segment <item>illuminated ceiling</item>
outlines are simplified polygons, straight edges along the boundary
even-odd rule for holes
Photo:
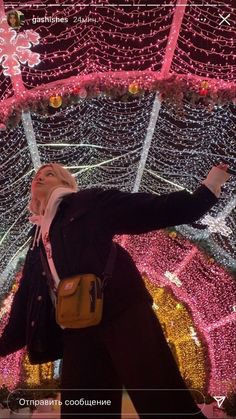
[[[235,170],[236,158],[235,121],[235,105],[229,101],[224,104],[214,103],[205,106],[201,101],[195,105],[184,96],[182,109],[161,100],[155,92],[133,95],[132,100],[122,101],[108,95],[98,95],[89,99],[86,92],[77,103],[54,110],[42,107],[41,112],[25,110],[20,121],[12,115],[1,123],[7,123],[13,117],[15,127],[0,130],[0,179],[1,191],[0,214],[0,230],[1,238],[0,255],[1,285],[6,282],[27,244],[29,229],[27,203],[29,199],[30,178],[40,163],[56,160],[71,169],[76,176],[81,187],[102,186],[106,188],[113,187],[128,191],[146,191],[158,194],[183,189],[194,190],[214,164],[225,161]],[[209,88],[217,90],[231,88],[235,80],[234,45],[233,36],[236,20],[235,11],[230,7],[231,1],[223,2],[220,8],[203,1],[200,6],[181,1],[172,2],[172,6],[143,6],[143,1],[135,1],[136,6],[130,7],[130,1],[122,1],[123,6],[109,6],[112,2],[96,2],[96,6],[76,5],[74,1],[67,1],[65,6],[56,0],[54,6],[47,0],[40,7],[35,0],[23,3],[0,1],[0,27],[6,30],[0,33],[0,60],[5,63],[3,68],[0,63],[0,114],[9,111],[13,105],[25,100],[29,94],[36,97],[37,90],[46,91],[49,87],[57,90],[59,94],[65,91],[69,79],[101,72],[107,74],[107,81],[117,71],[129,72],[149,70],[164,79],[175,73],[183,78],[190,74],[197,89],[201,88],[203,80],[208,80]],[[216,258],[225,265],[235,269],[236,263],[235,230],[236,213],[235,208],[236,201],[235,194],[236,178],[232,177],[224,189],[221,199],[211,212],[214,233],[209,228],[201,229],[196,226],[184,226],[179,230],[191,239],[206,239]],[[14,8],[22,11],[25,16],[25,23],[15,35],[19,50],[9,36],[8,45],[3,45],[8,33],[14,35],[14,30],[7,26],[6,13]],[[13,59],[7,68],[6,58],[8,50],[8,58]],[[27,30],[34,31],[37,35],[30,35]]]

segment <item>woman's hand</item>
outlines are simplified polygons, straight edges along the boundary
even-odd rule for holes
[[[206,178],[202,183],[206,186],[218,197],[220,196],[221,190],[221,186],[223,186],[226,181],[230,178],[230,174],[228,172],[227,174],[228,165],[226,164],[221,163],[217,166],[215,166],[211,169]]]

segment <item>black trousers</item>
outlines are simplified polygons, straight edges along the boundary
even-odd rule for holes
[[[77,417],[83,419],[94,418],[121,419],[121,412],[122,388],[125,387],[141,419],[157,418],[174,419],[194,418],[201,419],[206,418],[199,410],[185,384],[180,374],[175,361],[163,334],[161,327],[151,306],[145,302],[140,302],[133,305],[110,322],[97,326],[81,329],[64,329],[64,352],[62,368],[61,398],[62,402],[61,411],[62,419]]]

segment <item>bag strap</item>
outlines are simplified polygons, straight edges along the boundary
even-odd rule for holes
[[[113,271],[115,259],[116,259],[117,251],[117,247],[115,243],[113,242],[112,242],[108,258],[104,271],[102,275],[103,276],[102,289],[103,291],[108,282],[111,279]]]
[[[117,253],[117,248],[116,243],[112,242],[109,254],[106,265],[104,271],[102,275],[103,279],[102,286],[102,290],[104,289],[107,284],[107,282],[111,279],[115,261]],[[40,248],[40,256],[42,265],[45,272],[48,285],[50,290],[54,293],[56,292],[55,286],[55,282],[53,278],[52,274],[42,248]]]

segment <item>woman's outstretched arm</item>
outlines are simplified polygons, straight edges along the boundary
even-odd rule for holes
[[[197,220],[210,210],[213,205],[217,202],[221,186],[228,180],[229,176],[225,169],[218,167],[213,167],[206,178],[198,188],[192,193],[184,190],[158,196],[158,195],[147,193],[131,193],[114,190],[103,191],[98,193],[98,208],[103,221],[104,228],[109,229],[112,234],[139,234],[172,226],[191,223]]]

